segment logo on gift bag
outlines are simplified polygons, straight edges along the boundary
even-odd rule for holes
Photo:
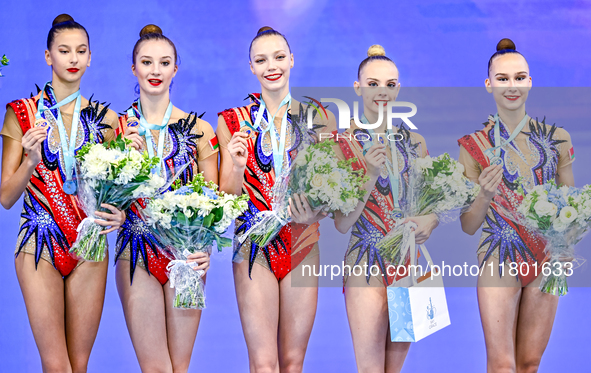
[[[436,309],[434,305],[433,307],[431,296],[429,299],[429,305],[427,305],[427,317],[429,321],[429,329],[433,328],[437,326],[437,322],[434,319],[436,313]]]

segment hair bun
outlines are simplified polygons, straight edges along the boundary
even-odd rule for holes
[[[497,52],[498,51],[505,50],[516,50],[516,47],[514,43],[511,39],[505,38],[503,38],[503,39],[499,41],[496,47]]]
[[[380,56],[384,56],[386,55],[385,50],[381,45],[376,45],[378,44],[370,46],[367,52],[368,57]]]
[[[267,26],[264,26],[262,27],[258,30],[257,35],[258,35],[266,31],[273,31],[275,30],[271,27]]]
[[[163,35],[162,29],[158,26],[153,24],[150,24],[143,27],[140,32],[140,38],[148,34],[158,34]]]
[[[52,26],[55,26],[57,24],[70,21],[74,23],[74,19],[68,14],[59,14],[54,20],[52,24]]]

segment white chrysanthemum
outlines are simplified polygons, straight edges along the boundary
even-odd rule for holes
[[[415,162],[416,167],[417,167],[421,170],[429,169],[433,167],[433,159],[429,156],[422,158],[417,158]]]
[[[150,187],[154,189],[155,190],[157,190],[161,188],[165,185],[166,181],[164,178],[159,175],[152,173],[154,174],[150,174],[150,179],[148,183]]]
[[[119,174],[115,180],[115,184],[122,185],[130,183],[139,173],[141,169],[141,164],[137,165],[132,163],[126,163],[124,167],[119,171]]]
[[[134,162],[140,162],[140,164],[143,160],[143,155],[139,152],[133,148],[129,150],[129,159],[133,161]]]
[[[102,180],[106,180],[109,174],[110,164],[106,162],[104,162],[98,158],[86,158],[84,163],[82,165],[82,169],[84,174],[86,178],[93,179]]]
[[[117,149],[105,149],[105,148],[101,146],[103,150],[100,155],[102,160],[106,162],[114,164],[124,157],[124,153],[121,151]]]

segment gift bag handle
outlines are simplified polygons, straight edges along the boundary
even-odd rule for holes
[[[410,264],[413,265],[416,263],[417,255],[418,251],[420,250],[424,256],[427,262],[427,266],[431,268],[433,267],[433,262],[431,257],[429,253],[424,244],[416,245],[415,240],[415,236],[414,231],[411,232],[409,237],[410,257]],[[409,276],[411,276],[413,285],[414,286],[418,284],[417,279],[414,272],[409,270]]]

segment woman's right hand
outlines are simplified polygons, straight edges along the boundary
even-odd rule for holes
[[[195,271],[199,270],[203,270],[206,274],[210,266],[210,257],[209,253],[205,252],[198,252],[188,255],[187,258],[186,262],[189,263],[194,263],[193,270]]]
[[[137,150],[139,151],[141,148],[146,149],[146,146],[145,141],[141,135],[139,133],[139,127],[137,126],[127,126],[127,127],[124,133],[124,138],[125,138],[132,141],[131,146]]]
[[[248,157],[247,142],[248,134],[241,132],[235,132],[232,136],[232,138],[228,144],[227,149],[230,154],[235,168],[242,170],[246,167]]]
[[[382,168],[386,161],[386,146],[380,143],[377,143],[371,147],[365,155],[365,159],[367,166],[369,176],[377,177],[380,175]]]
[[[502,181],[503,171],[503,167],[499,165],[491,165],[483,170],[478,179],[481,189],[480,193],[486,198],[490,201],[494,198],[498,187]]]
[[[41,153],[41,147],[43,142],[47,137],[47,127],[34,127],[27,131],[23,136],[21,141],[24,152],[27,158],[27,161],[31,163],[31,165],[35,166],[42,160]]]

